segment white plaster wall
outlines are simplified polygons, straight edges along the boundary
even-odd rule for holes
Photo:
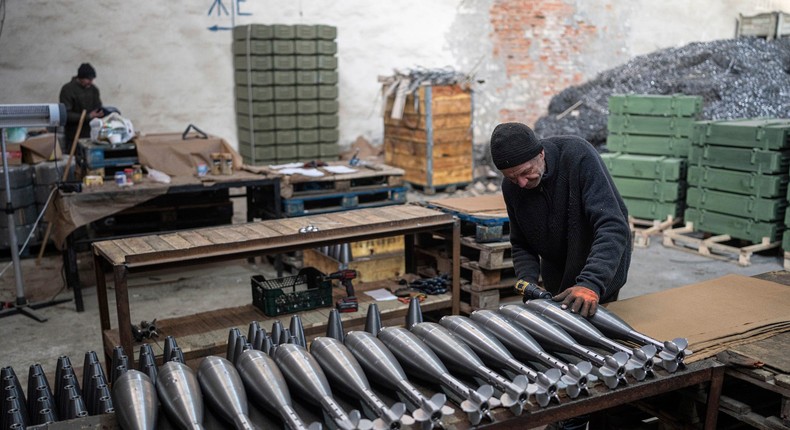
[[[476,93],[476,121],[481,124],[496,121],[500,107],[513,102],[512,97],[499,91],[508,77],[492,53],[491,28],[488,12],[495,0],[403,0],[399,1],[327,0],[194,0],[186,1],[106,0],[99,2],[72,0],[5,0],[6,15],[0,38],[0,103],[56,103],[60,87],[74,75],[79,64],[86,61],[93,64],[99,73],[96,82],[105,104],[118,107],[142,132],[181,132],[189,123],[236,143],[230,30],[209,31],[212,26],[230,27],[235,23],[329,24],[338,27],[338,52],[340,79],[340,144],[345,147],[359,136],[379,144],[383,130],[379,107],[379,75],[390,75],[393,70],[419,66],[431,68],[449,66],[465,72],[473,70],[485,82]],[[680,46],[689,42],[732,37],[737,13],[750,14],[773,10],[790,11],[790,0],[590,0],[567,0],[577,8],[579,21],[609,21],[616,30],[603,36],[575,64],[586,78],[635,56],[663,47]],[[525,86],[523,98],[538,90]],[[481,142],[487,137],[478,131],[475,140]]]

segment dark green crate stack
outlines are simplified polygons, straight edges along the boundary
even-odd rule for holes
[[[325,25],[274,25],[252,24],[234,27],[233,52],[234,56],[236,105],[239,151],[245,163],[254,165],[277,164],[297,161],[334,160],[338,158],[338,87],[336,27]]]
[[[788,168],[790,162],[790,120],[761,118],[714,121],[700,121],[695,126],[689,158],[687,206],[684,219],[694,223],[695,230],[717,234],[727,234],[733,238],[758,243],[767,237],[771,242],[781,240],[786,222]]]
[[[649,220],[663,220],[669,217],[678,218],[683,215],[686,187],[686,167],[690,144],[690,135],[702,106],[702,98],[697,96],[675,95],[630,95],[614,95],[609,98],[609,107],[607,149],[613,153],[603,154],[604,160],[629,211],[629,215],[635,218]]]

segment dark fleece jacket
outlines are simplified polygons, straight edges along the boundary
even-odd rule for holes
[[[539,186],[533,189],[523,189],[505,178],[502,189],[511,223],[510,232],[514,265],[517,277],[535,283],[542,274],[544,286],[549,292],[556,294],[574,285],[581,285],[597,292],[602,302],[614,300],[620,288],[625,284],[631,256],[631,238],[626,207],[597,151],[586,140],[573,136],[559,136],[541,140],[545,152],[546,170]]]
[[[99,89],[94,84],[87,88],[82,87],[75,76],[72,80],[63,86],[60,93],[59,101],[65,105],[67,113],[67,123],[64,130],[66,140],[70,146],[77,129],[82,110],[87,111],[83,126],[80,134],[80,138],[85,138],[90,137],[90,127],[89,123],[91,119],[87,114],[94,110],[102,107]]]

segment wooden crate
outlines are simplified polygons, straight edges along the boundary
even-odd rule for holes
[[[415,93],[406,97],[401,111],[395,96],[387,100],[384,118],[384,137],[385,163],[401,168],[405,171],[404,179],[428,193],[451,186],[465,186],[473,180],[472,107],[471,92],[457,85],[439,86],[420,86]]]
[[[394,281],[405,273],[405,258],[403,252],[393,252],[391,253],[375,254],[367,256],[356,258],[349,262],[348,269],[352,269],[357,271],[357,277],[355,281],[362,282],[368,282],[388,280]],[[339,270],[339,261],[316,250],[312,249],[307,249],[303,251],[303,267],[313,266],[325,274],[329,274]]]

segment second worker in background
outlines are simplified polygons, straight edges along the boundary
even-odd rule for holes
[[[539,139],[529,127],[520,123],[504,123],[498,125],[492,133],[490,150],[493,163],[504,175],[502,190],[510,221],[510,237],[514,267],[518,279],[536,284],[541,275],[545,289],[551,293],[555,301],[562,301],[564,306],[583,316],[594,314],[598,304],[616,300],[620,289],[626,281],[631,255],[631,236],[626,207],[596,149],[584,139],[574,136],[561,136]]]

